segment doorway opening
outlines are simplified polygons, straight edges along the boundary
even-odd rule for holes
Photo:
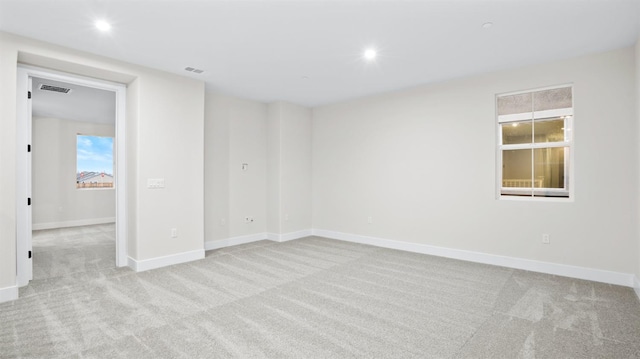
[[[126,234],[126,189],[124,124],[126,89],[124,85],[26,66],[18,66],[18,94],[27,94],[18,98],[18,120],[17,243],[17,284],[24,287],[32,279],[42,279],[95,269],[127,265]]]
[[[44,279],[108,268],[115,268],[115,160],[113,148],[115,136],[115,92],[40,78],[32,76],[32,141],[31,145],[32,167],[32,239],[33,279]]]

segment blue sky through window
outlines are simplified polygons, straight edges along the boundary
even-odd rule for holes
[[[77,173],[84,172],[98,172],[113,175],[113,137],[108,137],[77,135]]]

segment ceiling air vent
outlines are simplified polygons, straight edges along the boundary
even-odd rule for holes
[[[40,84],[38,88],[41,90],[46,91],[50,91],[55,92],[68,94],[72,90],[69,88],[67,88],[50,85],[42,84]]]
[[[191,67],[186,67],[185,70],[191,72],[198,74],[202,74],[204,71],[204,70]]]

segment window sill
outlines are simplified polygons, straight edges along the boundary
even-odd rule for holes
[[[546,202],[567,203],[571,203],[575,201],[573,197],[566,198],[568,197],[541,197],[525,196],[503,195],[499,195],[497,199],[501,201],[511,201],[534,202]]]
[[[83,191],[98,191],[111,190],[115,190],[115,187],[110,187],[106,188],[76,188],[76,190]]]

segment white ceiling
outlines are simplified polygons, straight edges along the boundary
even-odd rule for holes
[[[32,113],[34,117],[50,117],[71,120],[115,125],[115,113],[116,107],[115,96],[115,92],[86,87],[62,82],[49,80],[38,78],[33,78],[32,95]],[[67,88],[71,88],[70,92],[65,94],[56,92],[40,90],[39,88],[41,84]]]
[[[264,0],[260,1],[193,1],[21,0],[0,0],[0,30],[204,80],[208,89],[266,102],[281,100],[309,106],[313,106],[465,76],[544,62],[629,46],[638,38],[640,8],[638,0],[533,0],[487,1],[483,0],[365,1],[331,1],[309,0],[287,1]],[[367,46],[374,46],[380,51],[376,63],[364,63],[362,53]],[[92,24],[99,18],[107,19],[114,27],[109,34],[99,33]],[[198,75],[184,71],[187,66],[204,69],[206,73]],[[491,28],[483,29],[482,23],[494,23]]]

